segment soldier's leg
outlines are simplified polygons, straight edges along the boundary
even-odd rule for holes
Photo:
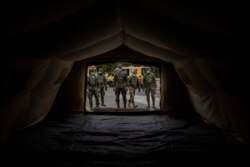
[[[132,94],[132,98],[131,99],[133,107],[134,108],[138,107],[139,106],[135,105],[134,96],[135,98],[135,89],[133,89]]]
[[[102,96],[101,99],[101,104],[102,106],[106,106],[106,104],[104,104],[104,96]]]
[[[126,92],[127,94],[126,88],[122,88],[121,91],[124,105],[124,108],[126,108],[126,103],[127,101],[126,96]]]
[[[100,105],[99,100],[99,94],[98,90],[95,90],[94,95],[94,96],[96,100],[96,107],[99,108],[99,103]]]
[[[132,103],[130,99],[128,101],[128,107],[131,107],[131,103]]]
[[[129,88],[129,92],[130,98],[128,101],[128,107],[131,107],[132,99],[132,92],[131,88]]]
[[[88,92],[89,103],[91,110],[93,106],[92,97],[92,91],[90,89]]]
[[[148,104],[146,108],[150,108],[150,98],[149,94],[150,92],[148,86],[146,89],[145,87],[145,92],[147,100],[147,104]]]
[[[106,106],[104,103],[104,97],[105,93],[104,88],[101,88],[100,92],[101,98],[101,104],[102,106]]]
[[[155,96],[156,92],[155,88],[152,88],[151,91],[151,95],[153,106],[153,108],[157,108],[155,106]]]
[[[116,98],[117,108],[120,108],[119,102],[120,90],[119,88],[116,88],[115,91]]]
[[[151,107],[156,108],[155,105],[155,97],[156,96],[152,95],[152,100],[153,106]]]

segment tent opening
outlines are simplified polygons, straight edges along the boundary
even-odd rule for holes
[[[118,61],[114,62],[89,62],[87,66],[85,82],[85,112],[124,112],[137,112],[141,111],[145,112],[148,111],[152,112],[156,111],[160,111],[160,70],[159,63],[154,63],[150,64],[146,62],[128,61]],[[118,74],[118,66],[121,65],[121,72],[122,73]]]

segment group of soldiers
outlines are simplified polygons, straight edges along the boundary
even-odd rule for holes
[[[126,108],[128,100],[128,107],[131,107],[136,108],[137,106],[134,99],[136,89],[140,90],[142,84],[147,98],[147,108],[151,108],[150,101],[150,95],[151,93],[152,103],[152,107],[155,108],[155,95],[157,86],[156,81],[154,74],[150,71],[150,69],[147,70],[145,75],[144,76],[143,83],[141,84],[137,76],[137,72],[133,70],[133,74],[129,77],[127,75],[122,69],[122,65],[118,63],[118,68],[115,70],[114,75],[113,81],[114,85],[114,91],[116,96],[116,100],[117,108],[120,108],[120,93],[122,96],[124,108]],[[107,83],[105,75],[104,76],[103,71],[102,69],[98,71],[98,75],[95,74],[95,71],[91,71],[90,75],[87,80],[87,89],[90,107],[92,109],[93,107],[93,103],[92,98],[94,95],[96,102],[96,106],[98,109],[100,104],[99,101],[99,94],[101,98],[101,106],[105,106],[104,101],[105,91],[107,91]],[[126,95],[127,91],[129,91],[130,98],[127,100]]]

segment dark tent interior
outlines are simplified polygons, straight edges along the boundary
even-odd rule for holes
[[[248,15],[247,5],[236,1],[193,0],[189,1],[179,0],[173,1],[165,0],[86,0],[56,1],[38,0],[33,2],[23,1],[4,1],[1,5],[1,16],[1,51],[0,72],[1,76],[0,95],[0,138],[1,166],[19,165],[46,166],[153,166],[180,165],[241,165],[249,162],[250,127],[249,96],[248,64],[245,57],[247,52],[245,43]],[[141,62],[147,65],[157,65],[160,70],[160,112],[125,112],[87,113],[85,109],[86,80],[87,68],[89,64],[114,63],[118,61]]]

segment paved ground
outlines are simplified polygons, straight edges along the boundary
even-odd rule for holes
[[[142,90],[139,92],[140,91],[136,90],[135,100],[135,104],[139,106],[134,110],[133,108],[127,108],[126,111],[131,110],[135,111],[148,110],[152,111],[157,110],[161,109],[160,108],[159,103],[160,105],[160,79],[157,79],[157,85],[156,96],[156,100],[155,105],[156,103],[156,109],[150,108],[151,109],[146,109],[147,103],[145,92]],[[117,109],[115,98],[115,94],[112,87],[108,87],[108,89],[106,92],[104,101],[106,105],[106,107],[100,106],[100,108],[98,109],[94,108],[94,112],[95,111],[104,111]],[[86,97],[86,110],[90,112],[93,112],[93,110],[90,110],[88,97],[87,99]],[[123,104],[122,95],[120,95],[120,107],[123,107]],[[127,91],[127,101],[129,98],[129,94]],[[95,100],[93,96],[94,107],[95,107]],[[152,99],[151,101],[151,106],[152,104]],[[125,109],[121,109],[121,111],[123,110]]]

